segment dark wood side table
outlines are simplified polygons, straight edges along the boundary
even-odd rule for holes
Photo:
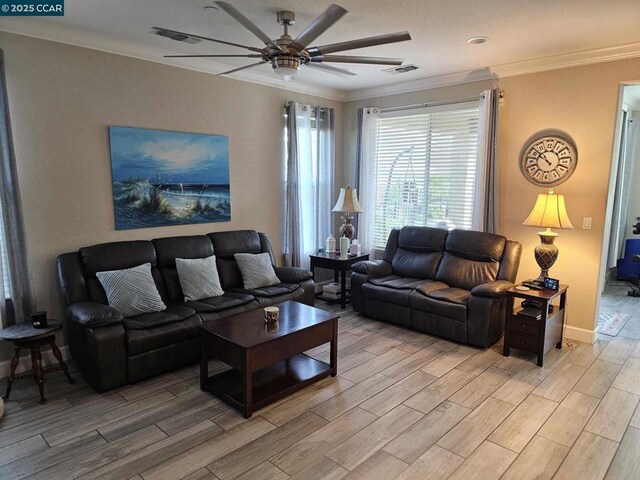
[[[320,268],[329,269],[334,271],[334,281],[338,283],[338,277],[340,274],[341,290],[341,297],[339,301],[342,309],[346,308],[347,299],[346,274],[355,263],[369,259],[369,254],[364,254],[356,256],[351,256],[346,259],[342,259],[334,254],[321,253],[317,255],[310,255],[310,269],[315,281],[315,269]],[[325,298],[320,294],[316,295],[324,300],[336,302],[338,300]]]
[[[276,304],[280,311],[280,320],[273,324],[265,324],[263,310],[259,309],[203,323],[200,328],[202,342],[200,378],[201,390],[210,392],[238,410],[248,419],[255,411],[311,384],[319,379],[337,374],[338,315],[293,301]],[[319,361],[302,352],[326,343],[330,343],[330,364]],[[233,368],[209,377],[208,358],[216,358]]]
[[[548,289],[523,291],[518,290],[514,287],[506,291],[507,298],[503,355],[509,356],[511,347],[527,351],[537,355],[537,365],[542,367],[545,354],[554,346],[559,349],[562,347],[563,332],[565,320],[567,285],[561,285],[558,291]],[[541,302],[541,316],[540,320],[518,314],[522,309],[521,305],[514,308],[515,298]],[[551,303],[556,299],[560,299],[557,304]]]
[[[55,334],[63,329],[60,321],[49,319],[47,328],[33,328],[32,323],[26,323],[10,326],[0,331],[0,339],[12,342],[14,347],[14,355],[11,361],[11,369],[7,384],[6,395],[2,398],[6,401],[9,400],[11,389],[15,379],[15,371],[18,364],[20,350],[30,348],[34,379],[38,385],[40,393],[40,405],[45,404],[46,400],[44,394],[44,371],[42,365],[42,355],[39,347],[47,345],[51,347],[53,354],[59,363],[59,367],[65,374],[70,383],[73,384],[74,380],[71,376],[59,350],[55,342]]]

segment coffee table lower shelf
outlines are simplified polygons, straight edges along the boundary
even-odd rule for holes
[[[252,404],[250,410],[245,403],[244,380],[244,374],[238,370],[230,369],[215,375],[208,377],[204,384],[205,390],[216,396],[234,408],[240,411],[246,418],[250,417],[253,411],[260,409],[331,374],[330,365],[312,358],[304,354],[298,354],[286,360],[281,361],[252,373]]]

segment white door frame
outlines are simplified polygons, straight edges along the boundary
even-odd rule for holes
[[[609,182],[603,236],[602,249],[600,259],[600,267],[598,277],[598,293],[596,301],[596,309],[594,323],[594,332],[596,332],[600,307],[601,296],[603,292],[605,281],[609,243],[611,239],[611,227],[618,170],[619,158],[621,143],[620,133],[622,129],[622,122],[623,116],[621,113],[623,108],[625,87],[635,85],[640,85],[640,80],[633,82],[620,82],[618,103],[616,111],[616,123],[615,127],[611,166],[609,176]]]

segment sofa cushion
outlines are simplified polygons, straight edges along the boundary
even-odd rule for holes
[[[260,238],[257,232],[252,230],[236,230],[238,231],[218,232],[208,234],[213,244],[214,250],[216,255],[222,258],[227,257],[232,257],[236,253],[247,253],[254,254],[261,253],[261,243]]]
[[[166,288],[167,298],[173,301],[182,301],[184,297],[176,268],[176,258],[187,259],[195,259],[206,258],[214,255],[213,245],[210,238],[205,235],[196,235],[194,236],[185,236],[161,238],[152,240],[156,251],[158,268],[162,276]]]
[[[255,297],[266,297],[268,298],[280,295],[291,293],[295,291],[300,288],[299,284],[280,283],[272,286],[252,289],[232,289],[231,292],[235,292],[248,295],[251,295]]]
[[[223,295],[192,302],[186,302],[185,306],[192,308],[197,312],[218,312],[232,308],[252,302],[255,298],[251,295],[232,292],[225,292]]]
[[[479,285],[490,282],[495,280],[499,269],[499,262],[494,262],[476,261],[460,257],[447,252],[443,256],[436,278],[437,280],[445,283],[450,286],[470,290]]]
[[[435,298],[423,294],[416,290],[411,293],[409,300],[410,307],[415,310],[428,313],[434,315],[466,322],[467,318],[467,307],[465,304],[450,302],[450,298],[446,300]],[[429,295],[432,295],[442,290],[436,290]]]
[[[171,323],[159,325],[153,328],[133,329],[129,329],[125,331],[127,354],[130,356],[136,355],[154,350],[159,348],[178,344],[186,340],[200,338],[199,326],[203,323],[198,315],[191,315],[182,320]],[[192,309],[185,309],[192,311]]]
[[[155,284],[151,271],[151,263],[146,263],[142,265],[120,270],[96,272],[96,276],[102,285],[106,294],[109,305],[121,313],[125,317],[152,312],[159,312],[166,309]]]
[[[362,293],[363,297],[377,300],[383,302],[387,302],[403,306],[409,306],[409,296],[414,289],[404,289],[392,288],[379,285],[375,285],[369,282],[362,284]]]
[[[262,252],[262,245],[260,237],[258,233],[252,230],[239,230],[237,231],[218,232],[207,234],[212,242],[217,259],[217,263],[218,271],[223,289],[227,291],[232,288],[243,288],[243,279],[234,257],[234,253],[243,253],[256,254]]]
[[[398,247],[410,251],[428,253],[438,251],[442,251],[448,236],[448,230],[429,227],[409,226],[401,227],[398,237]]]
[[[441,259],[448,232],[446,230],[427,227],[418,227],[408,226],[401,229],[398,236],[398,247],[392,259],[393,272],[398,275],[405,277],[410,277],[422,279],[434,279]]]
[[[185,302],[220,296],[224,293],[221,286],[217,270],[215,254],[207,258],[191,259],[176,258],[176,268],[184,296]]]
[[[483,232],[456,229],[451,231],[446,241],[445,250],[452,254],[466,259],[483,262],[499,262],[502,258],[506,243],[506,238],[502,236]]]
[[[380,286],[397,289],[413,289],[415,288],[424,282],[424,280],[412,278],[408,278],[402,277],[395,275],[389,275],[384,277],[369,279],[370,283]]]
[[[427,295],[432,292],[437,290],[446,289],[450,287],[444,283],[436,281],[430,280],[423,280],[415,289],[424,295]]]
[[[273,286],[281,283],[275,272],[272,264],[270,255],[267,253],[254,254],[236,253],[234,257],[237,263],[243,279],[243,285],[245,289],[253,289]]]
[[[126,330],[135,329],[151,329],[163,325],[179,322],[195,314],[195,310],[186,306],[180,305],[169,305],[166,310],[159,312],[147,313],[123,319],[123,322]]]
[[[457,288],[447,288],[443,289],[439,289],[429,292],[426,296],[440,300],[461,305],[467,305],[471,294],[468,290]]]

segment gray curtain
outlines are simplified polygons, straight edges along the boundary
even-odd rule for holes
[[[297,139],[297,102],[290,102],[285,105],[285,113],[286,129],[287,135],[285,149],[285,191],[284,214],[284,244],[285,263],[290,266],[297,266],[298,260],[301,256],[301,245],[299,241],[298,233],[301,229],[301,210],[299,190],[299,166]]]
[[[19,191],[15,155],[12,138],[5,71],[4,53],[0,49],[0,235],[0,241],[3,245],[0,263],[0,309],[2,327],[25,321],[30,313],[35,310],[35,304],[30,273],[27,258],[26,238]]]
[[[497,148],[498,142],[498,124],[499,102],[500,91],[496,89],[484,91],[484,99],[481,99],[481,104],[484,109],[484,124],[486,139],[483,145],[484,151],[479,153],[485,156],[486,179],[485,200],[484,198],[485,212],[483,220],[483,231],[490,233],[496,233],[498,230],[498,189],[499,185],[498,180]]]
[[[334,174],[335,138],[335,122],[333,109],[325,107],[314,107],[290,102],[285,106],[286,122],[286,140],[284,226],[284,250],[286,264],[299,267],[309,267],[309,255],[316,254],[323,248],[326,237],[332,232],[332,221],[331,210],[334,199],[333,178]]]

